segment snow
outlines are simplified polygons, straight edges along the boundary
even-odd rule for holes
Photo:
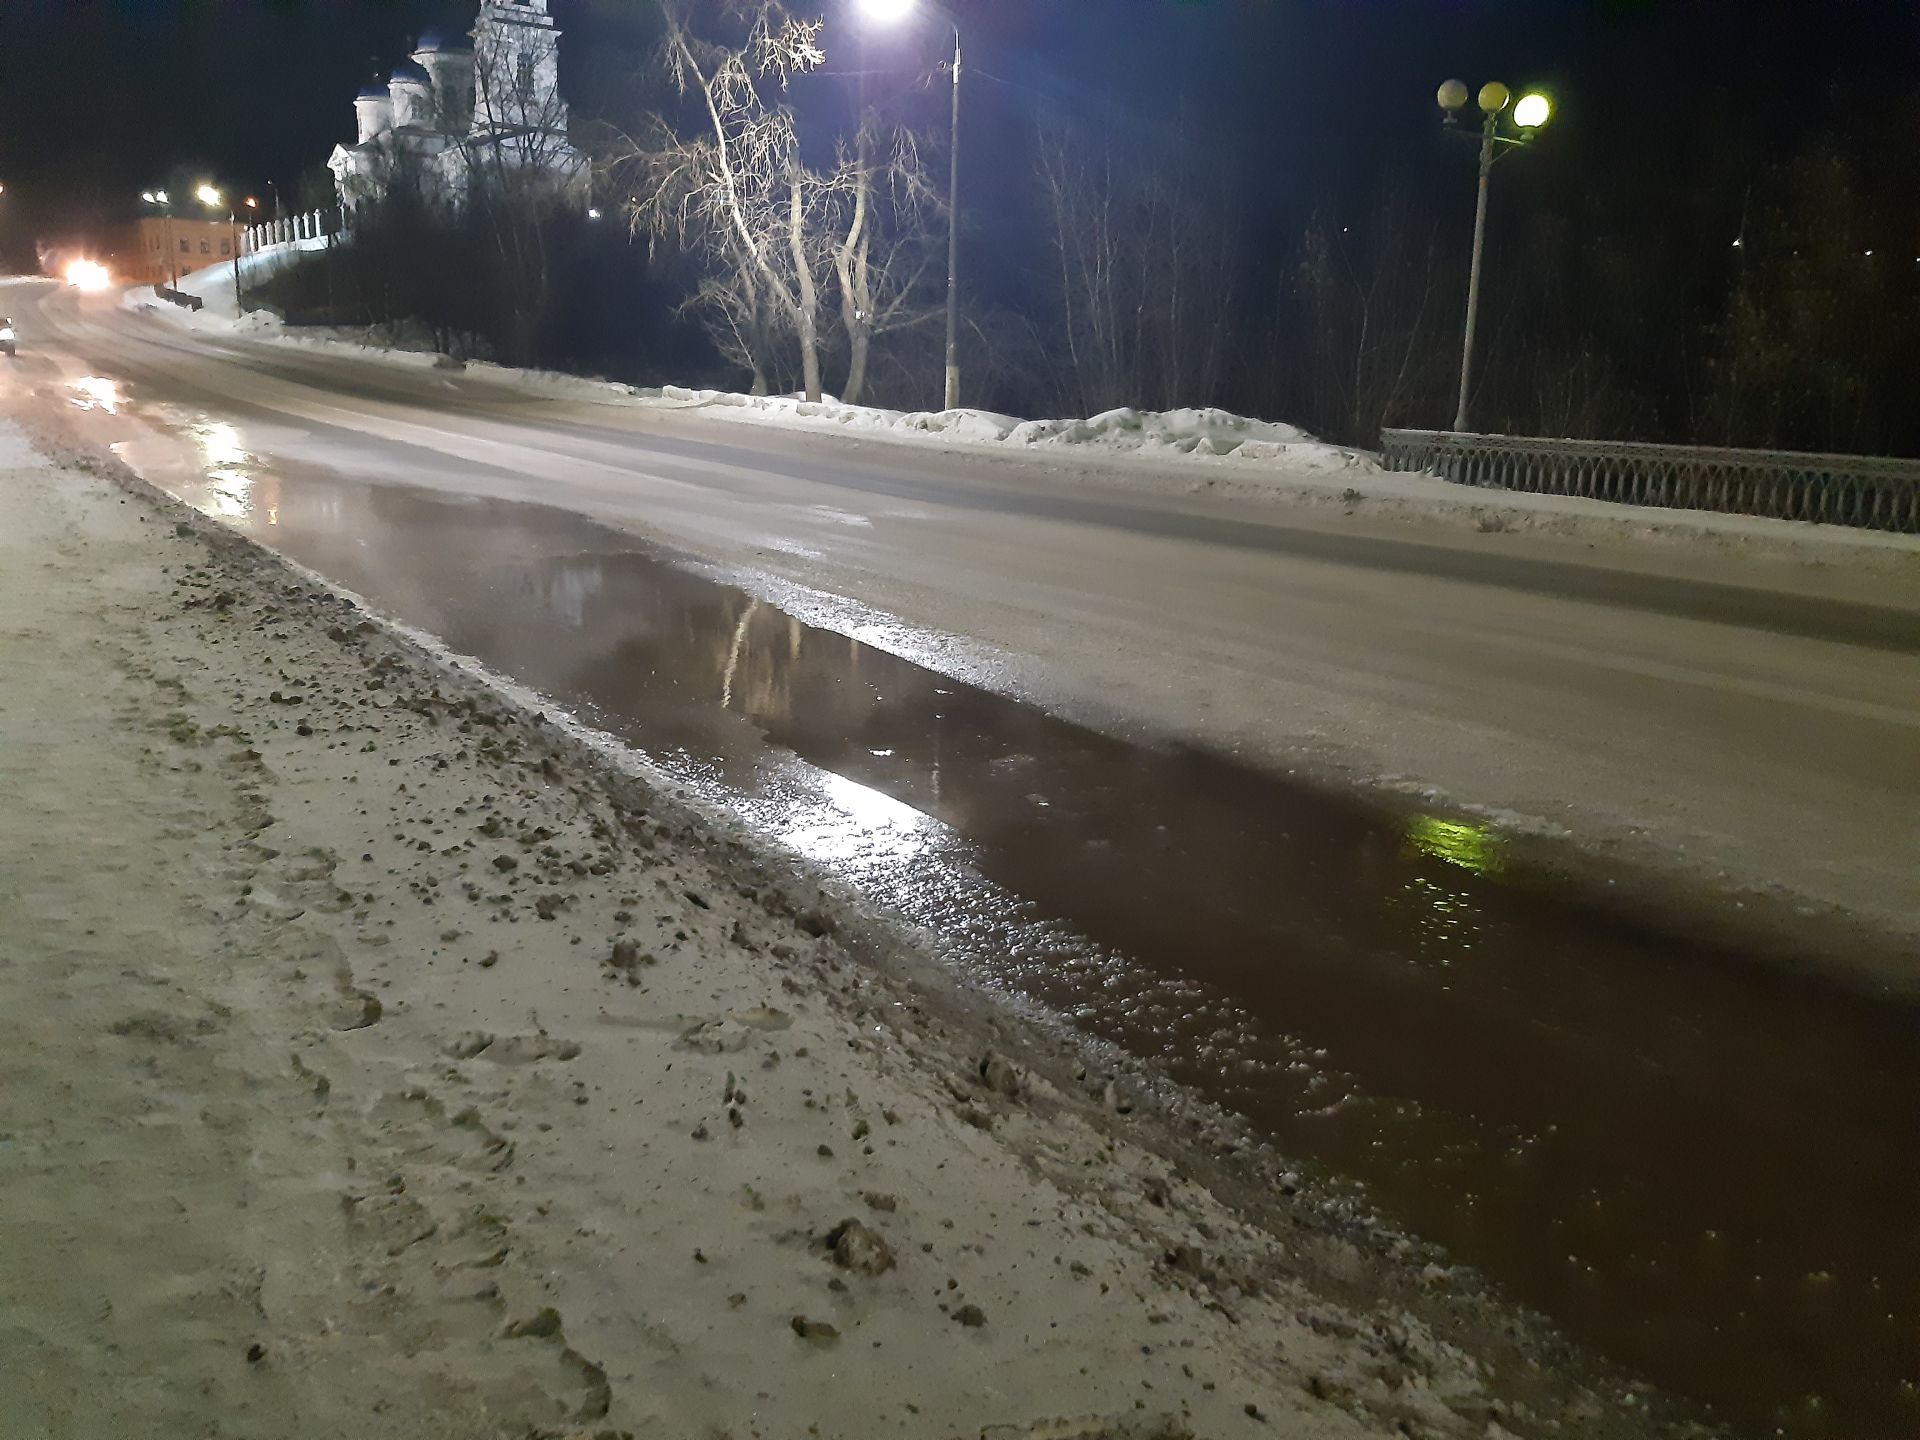
[[[200,298],[204,307],[196,313],[160,298],[148,284],[126,290],[122,303],[131,308],[153,307],[170,311],[191,328],[232,330],[250,333],[277,332],[283,324],[279,316],[270,310],[254,309],[241,316],[237,311],[234,261],[226,260],[196,269],[179,278],[178,292]],[[255,287],[307,254],[323,251],[329,243],[324,236],[284,243],[239,258],[239,281],[242,289]]]
[[[1148,412],[1123,406],[1088,418],[1027,419],[975,408],[911,412],[848,404],[829,396],[813,402],[797,396],[755,396],[726,391],[669,386],[649,389],[490,365],[472,366],[488,375],[545,390],[585,388],[604,401],[611,391],[647,407],[701,411],[711,417],[753,424],[859,433],[867,437],[950,446],[988,446],[1013,450],[1123,453],[1158,459],[1221,458],[1294,472],[1378,472],[1377,460],[1365,451],[1322,442],[1294,425],[1253,419],[1210,407]],[[236,315],[233,266],[225,263],[184,276],[178,289],[205,302],[198,313],[172,306],[144,286],[126,292],[124,304],[169,312],[190,328],[234,331],[299,343],[345,344],[371,349],[365,338],[335,331],[308,337],[285,334],[281,318],[266,309]],[[313,238],[241,257],[241,287],[255,284],[304,255],[325,249],[328,240]]]
[[[1214,408],[1146,411],[1123,407],[1086,418],[1024,420],[995,412],[967,408],[930,412],[907,412],[847,404],[828,397],[814,403],[792,396],[749,396],[731,392],[670,387],[631,391],[643,406],[703,410],[715,418],[770,425],[848,431],[892,439],[928,439],[943,445],[986,445],[1046,451],[1067,448],[1135,454],[1156,458],[1209,457],[1282,465],[1290,469],[1373,471],[1378,464],[1363,451],[1320,441],[1294,425],[1253,419]]]

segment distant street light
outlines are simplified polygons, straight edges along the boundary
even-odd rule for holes
[[[1476,214],[1457,411],[1453,427],[1456,432],[1467,431],[1472,356],[1477,320],[1491,167],[1501,152],[1499,146],[1526,146],[1552,116],[1550,99],[1539,92],[1526,93],[1515,105],[1506,85],[1492,81],[1481,88],[1476,101],[1482,114]],[[1469,89],[1463,82],[1451,79],[1440,85],[1437,98],[1446,125],[1452,130],[1468,101]],[[1511,105],[1510,120],[1518,135],[1500,134],[1500,121]]]
[[[944,409],[953,410],[960,404],[960,374],[958,358],[958,241],[960,210],[960,161],[962,72],[962,41],[958,21],[948,12],[941,11],[940,16],[954,31],[950,157],[948,264],[946,308],[946,355]],[[904,23],[921,6],[921,0],[859,0],[860,11],[869,21],[883,26]]]
[[[204,205],[210,208],[219,208],[224,202],[223,193],[211,184],[203,183],[196,189],[196,198]]]

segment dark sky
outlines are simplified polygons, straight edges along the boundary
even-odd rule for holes
[[[1286,213],[1433,140],[1432,89],[1447,76],[1552,85],[1567,135],[1585,135],[1584,164],[1654,170],[1687,165],[1693,137],[1717,125],[1739,125],[1762,148],[1776,148],[1817,126],[1871,126],[1883,103],[1920,89],[1920,5],[1878,0],[957,0],[981,75],[972,99],[980,199],[992,203],[994,156],[1005,156],[1029,113],[1043,102],[1097,118],[1119,144],[1165,144],[1178,123],[1243,183],[1254,207]],[[139,191],[186,169],[251,192],[275,180],[286,193],[352,129],[351,99],[359,82],[392,66],[423,27],[466,28],[475,7],[455,0],[0,0],[0,175],[12,224],[52,228],[127,208]],[[567,35],[565,82],[579,113],[620,102],[633,48],[645,43],[647,0],[553,0]],[[905,41],[862,48],[842,15],[828,33],[835,69],[887,71],[916,61]]]

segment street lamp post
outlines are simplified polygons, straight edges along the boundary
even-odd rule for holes
[[[160,208],[163,215],[165,244],[169,260],[170,287],[177,291],[179,279],[172,221],[173,211],[169,193],[163,190],[141,192],[142,203]]]
[[[957,409],[960,402],[960,371],[958,355],[959,305],[959,265],[960,167],[963,61],[962,35],[958,21],[948,12],[941,17],[952,27],[954,39],[952,63],[948,255],[946,313],[944,409]],[[884,24],[900,23],[914,12],[921,0],[859,0],[863,13],[871,20]]]
[[[241,289],[241,257],[243,229],[238,225],[237,210],[229,214],[232,228],[233,272],[236,308],[236,319],[244,312]],[[241,203],[256,216],[260,206],[257,197],[249,196]],[[253,229],[251,218],[247,230]]]
[[[204,207],[217,213],[218,209],[224,206],[229,209],[229,238],[235,301],[236,319],[243,313],[239,256],[239,228],[236,209],[219,188],[210,183],[201,183],[196,190],[196,197]],[[248,204],[257,209],[258,200],[248,200]]]
[[[1511,121],[1518,135],[1501,134],[1500,123],[1513,98],[1506,85],[1496,81],[1482,86],[1476,101],[1483,116],[1480,138],[1476,211],[1457,408],[1453,429],[1458,433],[1467,431],[1472,359],[1477,323],[1491,169],[1501,153],[1500,147],[1526,145],[1551,116],[1551,104],[1543,94],[1529,93],[1512,106]],[[1437,97],[1446,126],[1454,127],[1470,93],[1465,83],[1450,79],[1440,87]]]

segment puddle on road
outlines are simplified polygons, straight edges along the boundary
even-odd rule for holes
[[[1487,828],[1436,815],[1398,822],[1199,752],[1124,743],[947,678],[638,551],[632,539],[555,510],[461,500],[260,464],[230,427],[198,423],[194,474],[155,474],[177,494],[578,712],[692,781],[736,795],[770,832],[941,935],[950,961],[1051,1008],[1255,1121],[1286,1151],[1364,1183],[1386,1214],[1475,1264],[1597,1348],[1742,1425],[1806,1436],[1915,1434],[1920,1423],[1920,1024],[1915,1013],[1626,923],[1529,884],[1523,857]]]

